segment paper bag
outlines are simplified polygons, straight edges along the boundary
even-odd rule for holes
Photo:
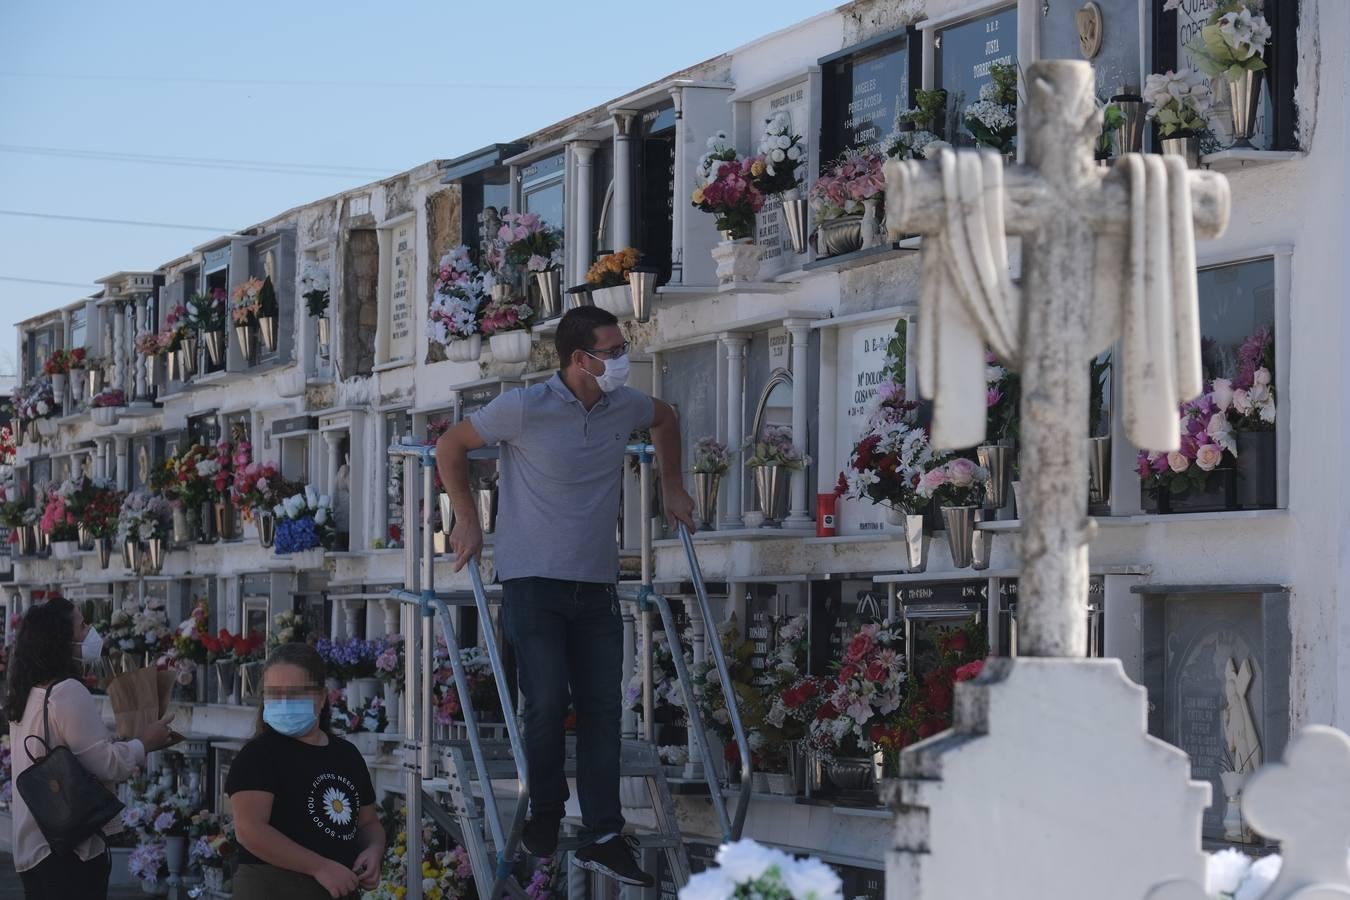
[[[163,718],[167,713],[174,682],[174,674],[169,671],[161,671],[151,667],[144,667],[116,677],[109,684],[107,690],[115,717],[116,734],[120,739],[127,740],[134,738],[147,726]]]

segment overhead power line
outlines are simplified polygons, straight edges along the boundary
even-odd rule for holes
[[[60,281],[28,278],[0,275],[0,281],[23,283],[30,284],[82,288],[93,291],[93,284],[85,283],[76,283]]]
[[[66,148],[41,147],[28,145],[0,144],[0,152],[45,156],[182,167],[275,174],[314,176],[318,177],[375,179],[387,177],[398,170],[313,164],[189,157]]]
[[[232,233],[235,229],[225,227],[179,224],[80,216],[0,209],[0,215],[68,221],[171,229],[208,231],[216,233]]]
[[[583,91],[597,90],[614,91],[624,90],[626,86],[614,84],[508,83],[494,82],[342,81],[267,79],[237,79],[212,77],[118,74],[101,74],[34,72],[0,72],[0,78],[99,81],[129,81],[212,85],[275,86],[318,88],[424,89],[453,90],[526,91],[534,92],[552,90]]]

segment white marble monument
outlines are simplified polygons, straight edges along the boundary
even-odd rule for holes
[[[1201,390],[1193,239],[1218,235],[1227,223],[1229,194],[1224,178],[1157,157],[1127,156],[1110,169],[1096,167],[1091,146],[1099,128],[1091,67],[1084,62],[1046,61],[1028,67],[1020,135],[1027,164],[1007,168],[992,154],[944,151],[937,161],[887,163],[887,224],[892,233],[924,235],[918,364],[922,394],[934,400],[933,438],[940,447],[969,447],[985,441],[984,348],[1023,373],[1021,469],[1024,501],[1018,659],[992,659],[979,679],[958,685],[953,729],[905,751],[892,801],[897,811],[895,848],[888,859],[887,897],[945,899],[959,897],[1137,900],[1161,882],[1204,883],[1206,862],[1198,842],[1209,786],[1190,781],[1186,754],[1147,735],[1145,690],[1127,680],[1117,660],[1085,660],[1087,615],[1088,361],[1120,337],[1128,437],[1139,447],[1163,450],[1178,446],[1177,404]],[[1022,236],[1023,283],[1014,285],[1007,270],[1006,234]]]

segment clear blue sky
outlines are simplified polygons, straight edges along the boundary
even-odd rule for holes
[[[453,157],[492,142],[511,140],[670,73],[831,8],[823,0],[729,3],[724,0],[618,3],[597,0],[488,2],[417,0],[405,3],[291,0],[217,2],[4,0],[0,5],[0,211],[206,226],[230,231],[289,208],[437,158]],[[210,231],[138,227],[0,215],[0,327],[88,294],[89,288],[20,283],[17,278],[85,284],[118,270],[152,269],[214,236]],[[3,337],[0,358],[7,363],[13,338]],[[202,159],[234,161],[207,167],[189,161]],[[128,157],[176,157],[158,161],[123,161]],[[272,172],[239,163],[274,163]]]

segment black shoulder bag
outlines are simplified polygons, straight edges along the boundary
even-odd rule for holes
[[[95,833],[120,813],[124,806],[111,791],[82,765],[68,746],[51,747],[48,710],[52,686],[46,688],[43,710],[44,736],[30,735],[25,740],[24,749],[32,763],[16,780],[16,787],[54,853],[71,850]],[[45,750],[41,758],[35,758],[28,747],[28,740],[38,739]]]

